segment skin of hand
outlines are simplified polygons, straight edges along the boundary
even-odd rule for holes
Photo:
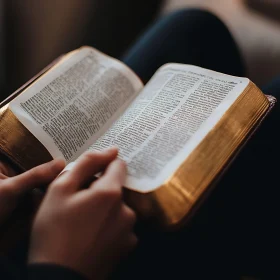
[[[18,176],[16,172],[8,163],[3,160],[0,161],[0,226],[6,222],[10,217],[17,207],[22,197],[33,189],[50,184],[59,174],[63,169],[65,165],[63,160],[58,159],[39,166],[34,168],[19,175]]]
[[[112,272],[115,266],[136,246],[137,240],[133,230],[136,219],[135,213],[122,200],[122,188],[126,175],[126,168],[125,163],[117,158],[118,149],[112,148],[102,152],[89,152],[80,157],[72,170],[62,173],[50,186],[35,219],[32,232],[29,254],[29,264],[39,263],[60,265],[75,270],[89,279],[106,279]],[[103,172],[97,180],[93,180],[95,173]]]

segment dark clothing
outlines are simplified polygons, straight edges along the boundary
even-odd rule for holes
[[[62,266],[48,265],[31,265],[33,266],[28,266],[27,273],[27,279],[30,280],[39,280],[37,279],[44,280],[63,280],[61,279],[70,280],[83,280],[87,279],[80,274],[67,268],[61,267]]]
[[[280,249],[278,240],[280,235],[277,224],[279,212],[278,202],[279,192],[277,174],[279,169],[277,165],[270,162],[274,157],[277,162],[280,157],[280,149],[276,149],[280,139],[276,132],[280,113],[278,104],[273,112],[255,136],[249,143],[216,188],[189,225],[177,233],[159,233],[151,229],[147,230],[139,224],[137,231],[140,238],[140,243],[137,249],[127,262],[123,263],[112,279],[238,279],[242,275],[258,276],[279,275],[277,269],[277,255]],[[225,26],[218,18],[207,12],[198,10],[183,10],[164,17],[152,26],[124,56],[122,60],[138,74],[143,81],[148,81],[157,69],[165,63],[174,62],[196,65],[232,75],[247,76],[237,47],[231,35]],[[29,279],[83,279],[77,274],[67,269],[52,266],[29,267]],[[272,93],[277,97],[280,93],[280,82],[277,82],[265,89],[265,93]],[[7,273],[11,275],[10,279],[18,279],[13,270],[6,269]]]
[[[138,279],[182,279],[223,279],[240,279],[241,275],[246,276],[270,277],[280,279],[277,256],[280,248],[279,238],[280,234],[278,223],[280,213],[279,200],[280,195],[279,186],[279,167],[277,163],[280,157],[280,136],[277,131],[280,124],[280,104],[277,104],[273,111],[256,134],[250,141],[189,225],[177,233],[163,234],[139,228],[140,243],[134,255],[120,270],[118,279]],[[161,19],[152,27],[126,55],[123,61],[128,65],[145,81],[149,80],[158,67],[169,62],[176,62],[196,65],[220,72],[238,76],[247,76],[237,47],[227,28],[218,18],[207,12],[198,10],[181,10]],[[280,99],[280,77],[262,89],[267,94],[271,94]]]
[[[26,268],[23,264],[22,266],[13,264],[9,261],[3,258],[0,258],[0,263],[1,279],[6,280],[21,280],[25,279],[32,280],[63,280],[61,279],[70,280],[84,280],[87,279],[80,274],[70,269],[55,265],[30,265]]]
[[[226,27],[218,18],[207,12],[193,9],[195,10],[181,10],[173,13],[158,20],[136,43],[124,56],[122,60],[141,77],[144,82],[148,81],[159,67],[166,63],[175,63],[192,64],[224,73],[239,76],[245,76],[245,71],[244,66],[238,49],[231,35]]]

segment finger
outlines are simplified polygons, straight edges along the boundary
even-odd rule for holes
[[[117,203],[119,208],[121,202],[122,196],[122,188],[126,175],[126,166],[124,162],[118,159],[114,159],[107,167],[103,175],[99,178],[91,181],[93,181],[88,188],[83,190],[76,194],[75,199],[83,201],[83,203],[88,203],[94,207],[98,204],[100,208],[104,213],[108,213]]]
[[[14,177],[9,178],[4,182],[12,189],[18,193],[23,193],[34,188],[47,185],[51,183],[58,175],[62,171],[65,166],[65,161],[61,159],[57,159],[50,162],[41,165],[19,175]]]
[[[109,226],[109,233],[116,236],[118,235],[122,235],[128,232],[133,232],[136,221],[136,213],[128,206],[125,203],[121,202],[121,203],[112,208],[110,213],[107,218],[107,223]]]
[[[94,200],[95,201],[94,205],[98,203],[102,209],[103,213],[109,213],[112,208],[121,203],[122,197],[122,187],[125,180],[126,174],[126,166],[124,162],[118,159],[117,159],[110,163],[105,172],[100,178],[92,183],[88,189],[80,193],[84,200],[90,203]]]
[[[111,148],[101,152],[88,152],[79,158],[71,171],[66,172],[59,177],[56,181],[55,185],[67,188],[67,190],[76,191],[80,189],[87,183],[93,179],[94,175],[104,170],[108,164],[114,160],[117,156],[118,152],[117,148]]]
[[[119,159],[117,159],[112,162],[109,165],[102,176],[97,180],[90,185],[90,189],[94,192],[100,191],[104,191],[106,192],[109,190],[114,191],[112,190],[116,190],[121,191],[121,188],[124,184],[126,176],[126,166],[125,162]]]
[[[118,236],[119,244],[115,244],[119,247],[114,249],[119,252],[121,251],[123,252],[123,256],[129,253],[134,249],[138,242],[138,240],[134,232],[134,228],[136,220],[136,216],[134,211],[132,211],[129,207],[125,206],[127,207],[123,207],[123,209],[118,217],[116,217],[114,221],[110,221],[110,223],[115,226],[107,228],[111,235],[112,236]]]
[[[110,213],[107,217],[102,219],[106,225],[106,229],[102,235],[103,240],[110,244],[113,235],[114,236],[114,240],[118,240],[118,242],[114,242],[111,247],[119,247],[114,249],[116,252],[123,251],[124,247],[133,247],[137,243],[137,239],[134,233],[134,226],[136,222],[136,215],[134,211],[125,204],[123,203],[118,205],[111,209]],[[134,236],[134,238],[128,239],[127,236]]]

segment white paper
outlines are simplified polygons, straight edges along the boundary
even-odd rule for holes
[[[10,103],[10,108],[15,115],[23,124],[47,149],[54,158],[63,156],[67,163],[74,160],[82,153],[111,126],[114,121],[123,113],[126,108],[132,101],[143,86],[139,79],[130,69],[120,62],[105,55],[91,48],[86,47],[79,51],[74,53],[70,59],[64,60],[64,63],[56,67],[41,78]]]
[[[128,188],[142,192],[150,192],[162,185],[190,154],[203,139],[245,89],[249,82],[246,78],[233,77],[190,65],[170,64],[160,69],[126,111],[124,115],[115,123],[111,129],[91,146],[90,150],[101,150],[113,145],[119,147],[121,157],[128,165],[128,175],[125,185]]]

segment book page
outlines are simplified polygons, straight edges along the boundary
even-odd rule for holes
[[[52,69],[12,101],[9,106],[11,110],[22,123],[47,149],[54,158],[59,157],[63,157],[68,163],[74,160],[82,153],[87,150],[89,146],[103,134],[124,111],[143,87],[142,83],[139,79],[130,69],[120,62],[101,53],[93,48],[88,47],[84,47],[69,55],[60,63]]]
[[[125,113],[112,127],[107,133],[91,146],[91,150],[101,150],[113,145],[119,147],[121,158],[128,163],[128,175],[125,186],[139,192],[147,192],[152,191],[161,185],[172,175],[219,120],[248,85],[249,80],[245,78],[234,77],[190,65],[168,64],[160,69],[128,108]]]

